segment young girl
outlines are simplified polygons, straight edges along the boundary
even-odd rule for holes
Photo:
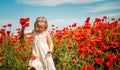
[[[35,22],[34,25],[34,29],[30,31],[25,32],[25,34],[33,34],[34,35],[33,44],[32,51],[32,55],[34,58],[35,59],[31,58],[29,62],[29,66],[28,70],[31,70],[33,68],[36,70],[56,70],[54,64],[52,57],[51,52],[53,52],[53,42],[48,31],[47,30],[48,24],[45,18],[43,17],[38,17]]]

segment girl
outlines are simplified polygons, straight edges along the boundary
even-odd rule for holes
[[[25,34],[33,34],[34,36],[33,42],[32,53],[32,57],[33,57],[35,58],[31,58],[29,62],[29,65],[28,70],[32,69],[33,68],[36,70],[56,70],[54,64],[52,57],[51,52],[53,52],[53,42],[48,31],[47,30],[48,25],[47,20],[43,17],[38,17],[35,22],[34,25],[34,29],[30,31],[25,32]]]

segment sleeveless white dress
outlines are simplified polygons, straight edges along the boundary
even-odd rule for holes
[[[30,59],[29,63],[29,67],[33,67],[37,70],[56,70],[55,67],[52,56],[51,54],[47,54],[49,50],[49,47],[47,41],[46,35],[50,33],[47,31],[44,32],[40,34],[37,34],[33,29],[34,37],[32,51],[32,56],[33,54],[36,58],[33,60],[34,59]],[[29,68],[27,69],[29,70]]]

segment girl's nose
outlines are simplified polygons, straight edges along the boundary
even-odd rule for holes
[[[41,30],[41,28],[38,29]]]

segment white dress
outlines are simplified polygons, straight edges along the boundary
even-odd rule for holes
[[[49,47],[47,43],[47,37],[46,39],[47,32],[49,35],[48,31],[46,31],[40,34],[38,34],[34,31],[33,30],[34,36],[33,44],[32,51],[32,55],[36,56],[37,57],[33,60],[34,59],[30,59],[29,63],[29,67],[33,67],[37,70],[56,70],[55,67],[52,56],[51,54],[47,54],[48,50],[49,52]],[[29,68],[27,69],[29,70]]]

